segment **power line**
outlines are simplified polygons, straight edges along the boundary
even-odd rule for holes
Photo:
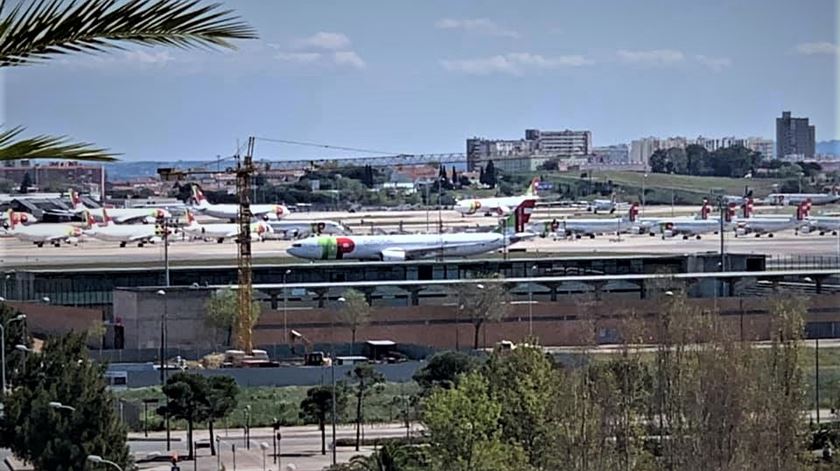
[[[260,137],[255,138],[260,141],[283,144],[322,148],[327,149],[339,150],[355,152],[362,152],[372,154],[397,155],[403,155],[403,153],[386,151],[365,149],[333,145],[291,140]]]

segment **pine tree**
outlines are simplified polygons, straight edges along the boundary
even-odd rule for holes
[[[30,172],[27,171],[24,175],[21,182],[19,190],[20,193],[27,193],[28,190],[31,185],[32,187],[32,180]]]
[[[486,184],[486,175],[484,171],[484,167],[479,167],[479,182],[482,184]]]
[[[486,184],[492,188],[496,188],[495,187],[497,183],[496,172],[494,164],[492,160],[489,160],[486,167],[485,174]]]
[[[158,408],[157,413],[162,416],[168,416],[175,419],[185,420],[187,424],[188,454],[189,459],[193,459],[193,433],[195,423],[209,420],[210,405],[209,400],[209,389],[207,380],[203,377],[196,374],[184,373],[176,373],[169,378],[163,388],[163,393],[167,396],[166,404]]]
[[[132,464],[126,440],[127,431],[115,412],[113,395],[108,391],[104,375],[105,365],[91,361],[87,354],[85,334],[72,334],[51,338],[45,342],[42,353],[27,353],[25,364],[11,394],[5,400],[5,416],[0,428],[2,432],[2,446],[10,448],[15,455],[31,463],[35,469],[62,471],[87,469],[87,455],[99,455],[128,470]],[[50,402],[60,402],[73,409],[51,407]]]
[[[215,446],[214,425],[215,421],[223,419],[232,413],[235,409],[237,405],[237,398],[239,391],[238,386],[232,377],[226,376],[214,376],[207,379],[208,390],[207,391],[208,398],[207,402],[209,407],[207,416],[210,440],[211,456],[216,454]]]
[[[459,182],[458,177],[455,166],[452,166],[452,169],[451,174],[452,172],[451,181],[453,186],[457,186]]]

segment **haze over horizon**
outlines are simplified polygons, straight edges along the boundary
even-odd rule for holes
[[[622,143],[644,136],[758,136],[775,138],[774,120],[784,110],[812,119],[819,141],[840,139],[838,8],[835,0],[795,2],[753,0],[688,3],[659,0],[639,2],[533,1],[525,5],[499,0],[479,2],[331,1],[298,3],[243,0],[224,2],[260,32],[260,40],[239,42],[239,51],[189,51],[140,47],[108,54],[59,58],[46,64],[3,70],[5,126],[25,125],[30,134],[64,134],[124,153],[122,160],[212,160],[217,155],[230,155],[248,135],[337,145],[390,153],[463,152],[466,137],[519,138],[526,128],[592,130],[595,146]],[[260,143],[257,158],[290,159],[379,154]]]

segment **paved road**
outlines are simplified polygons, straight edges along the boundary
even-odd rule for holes
[[[283,469],[293,463],[298,471],[309,470],[320,470],[332,463],[329,448],[327,455],[320,455],[320,433],[314,425],[306,427],[281,427],[282,438],[280,445],[279,464],[273,464],[272,450],[272,428],[251,429],[251,450],[246,449],[243,430],[239,429],[226,431],[222,428],[216,432],[222,439],[219,457],[211,457],[209,449],[199,449],[197,467],[201,470],[216,470],[217,461],[221,463],[229,470],[233,469],[234,453],[231,446],[236,446],[236,470],[262,470],[262,452],[260,448],[261,442],[269,446],[266,452],[267,469]],[[164,433],[152,433],[149,437],[158,439],[162,441],[147,442],[131,441],[130,446],[137,459],[142,460],[146,457],[158,455],[169,456],[165,449]],[[378,424],[365,426],[365,438],[382,437],[405,437],[406,429],[398,424]],[[359,453],[367,454],[373,451],[373,447],[363,447],[358,453],[351,447],[338,447],[337,460],[342,463]],[[187,456],[185,432],[174,432],[173,436],[182,440],[172,442],[172,450],[182,456]],[[353,438],[355,433],[353,426],[338,426],[337,434],[338,438]],[[167,471],[171,468],[164,463],[149,462],[141,465],[141,469]],[[182,471],[193,470],[197,463],[184,461],[180,465]],[[209,437],[206,430],[196,431],[196,439],[205,440]],[[327,435],[328,448],[331,440],[331,435],[328,426]],[[143,434],[130,434],[131,438],[140,438]],[[414,429],[415,434],[420,432]]]

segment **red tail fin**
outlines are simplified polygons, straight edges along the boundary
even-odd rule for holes
[[[708,219],[708,216],[711,211],[711,210],[708,199],[704,198],[700,213],[700,217],[704,220]]]
[[[515,232],[525,232],[525,226],[529,221],[536,203],[533,199],[529,199],[523,201],[515,210]]]
[[[632,203],[628,211],[628,215],[629,221],[634,222],[637,220],[638,214],[639,212],[638,203]]]

